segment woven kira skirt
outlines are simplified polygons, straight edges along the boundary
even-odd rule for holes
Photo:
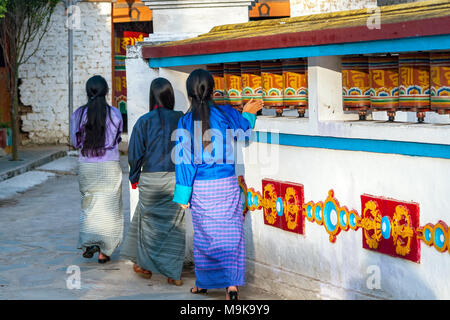
[[[177,280],[181,279],[181,274],[185,256],[185,242],[186,234],[185,229],[184,210],[176,203],[172,201],[175,185],[175,172],[142,172],[139,181],[139,200],[130,226],[123,245],[121,249],[121,257],[132,261],[142,268],[165,275],[167,277]]]
[[[191,209],[194,232],[193,245],[196,280],[196,286],[203,289],[224,288],[230,286],[242,286],[245,282],[245,247],[243,205],[240,194],[240,189],[236,176],[213,180],[198,180],[194,181],[191,203]]]
[[[122,206],[122,171],[118,161],[106,161],[108,162],[90,163],[80,162],[78,171],[79,185],[81,196],[80,230],[79,237],[78,248],[83,250],[87,247],[97,245],[103,254],[110,256],[121,243],[123,236],[124,220]]]

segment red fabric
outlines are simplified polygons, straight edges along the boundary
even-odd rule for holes
[[[138,187],[138,183],[140,182],[136,182],[136,183],[131,184],[132,189],[137,189]]]

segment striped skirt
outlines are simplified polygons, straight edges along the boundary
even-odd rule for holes
[[[78,169],[79,186],[81,194],[81,202],[80,231],[79,235],[78,248],[85,250],[86,247],[97,245],[104,255],[111,256],[115,249],[121,244],[123,236],[124,219],[122,208],[122,171],[118,161],[107,161],[109,162],[89,163],[80,162]]]
[[[139,200],[130,226],[123,245],[121,249],[121,257],[132,261],[144,269],[159,273],[176,280],[180,280],[185,256],[185,229],[184,210],[176,203],[172,201],[175,184],[175,172],[156,172],[150,173],[142,172],[139,181]]]
[[[243,225],[244,221],[243,212],[243,205],[240,194],[240,189],[236,176],[214,180],[195,180],[191,202],[191,209],[194,232],[193,245],[196,280],[196,287],[210,289],[245,285],[245,242]]]

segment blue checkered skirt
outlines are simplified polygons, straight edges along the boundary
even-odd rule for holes
[[[194,181],[191,203],[191,210],[194,232],[193,245],[196,281],[196,286],[203,289],[222,288],[230,286],[242,286],[245,282],[245,242],[243,225],[244,221],[243,212],[243,205],[240,194],[240,189],[236,176],[213,180],[198,180]]]

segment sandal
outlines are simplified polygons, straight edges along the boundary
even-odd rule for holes
[[[105,258],[101,259],[99,257],[98,262],[98,263],[103,264],[104,264],[110,261],[110,257],[105,255],[104,254]]]
[[[229,296],[229,300],[239,300],[239,297],[238,293],[239,291],[238,287],[236,287],[237,289],[238,290],[228,291],[229,286],[228,288],[227,286],[226,291],[227,295]]]
[[[171,278],[168,278],[168,283],[176,286],[182,286],[183,284],[182,280],[181,279],[179,280],[175,280]]]
[[[152,272],[148,270],[144,269],[140,267],[136,264],[134,264],[133,267],[134,272],[143,277],[147,279],[150,279],[152,276]]]
[[[196,291],[192,291],[195,289],[193,288],[191,288],[190,291],[192,294],[207,294],[207,289],[202,289],[198,290],[200,289],[196,287]]]
[[[100,252],[100,248],[99,247],[95,245],[96,246],[91,246],[87,247],[84,253],[83,252],[83,257],[89,259],[93,257],[93,256],[96,252]]]

